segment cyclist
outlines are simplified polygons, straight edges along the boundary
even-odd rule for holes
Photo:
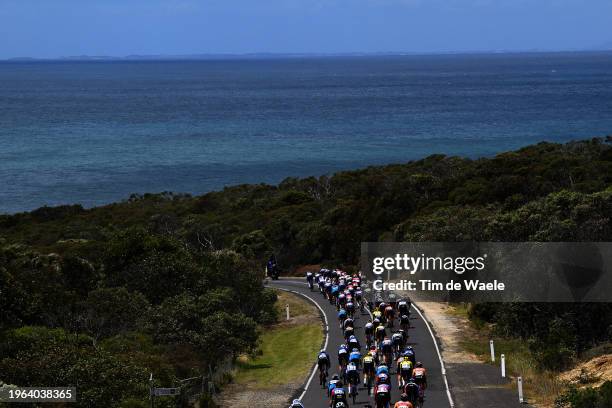
[[[400,317],[400,326],[403,331],[404,329],[404,332],[407,332],[409,328],[410,325],[409,320],[409,314],[402,314]]]
[[[342,344],[339,348],[338,352],[338,356],[339,368],[342,372],[344,368],[348,362],[349,353],[348,351],[348,347],[346,344]]]
[[[343,406],[348,406],[348,404],[345,390],[344,390],[342,381],[340,381],[336,383],[335,388],[331,391],[330,396],[330,406],[333,407],[338,407],[338,403],[342,401],[345,405]]]
[[[344,323],[347,318],[347,313],[345,309],[341,308],[338,312],[338,319],[340,323],[340,327],[344,329]]]
[[[379,364],[380,363],[379,358],[379,354],[377,349],[375,345],[371,345],[370,348],[370,353],[374,359],[375,364]]]
[[[332,392],[334,388],[335,389],[337,385],[340,381],[339,376],[338,374],[334,374],[331,380],[329,381],[328,386],[328,397],[330,397]]]
[[[390,305],[387,305],[384,310],[383,314],[388,323],[388,327],[392,328],[394,324],[395,312],[394,308]]]
[[[317,363],[319,371],[320,377],[320,384],[323,385],[325,384],[325,380],[328,375],[328,371],[330,367],[330,358],[329,354],[324,350],[326,349],[321,349],[318,355],[317,359]]]
[[[382,317],[382,313],[380,309],[376,308],[372,313],[374,319],[378,319],[379,323],[380,322]]]
[[[332,293],[332,287],[333,287],[332,283],[328,280],[326,280],[324,284],[324,289],[325,297],[329,300],[331,301]]]
[[[330,299],[329,299],[331,303],[334,303],[337,296],[339,292],[338,285],[336,285],[332,283],[331,290]]]
[[[375,330],[375,336],[376,340],[380,347],[381,342],[383,341],[386,336],[386,331],[384,325],[381,324],[377,326]]]
[[[420,389],[419,385],[415,382],[413,378],[410,378],[403,388],[403,393],[407,395],[408,397],[408,401],[409,401],[414,405],[416,405],[419,399]]]
[[[400,315],[406,314],[404,315],[409,315],[410,306],[410,302],[404,299],[400,299],[397,304],[397,309]]]
[[[368,387],[368,394],[370,394],[371,383],[375,375],[375,363],[374,358],[369,351],[363,359],[363,384]]]
[[[350,354],[349,355],[349,363],[353,363],[354,364],[359,368],[361,361],[361,354],[357,348],[353,348]]]
[[[355,291],[355,301],[359,307],[362,313],[363,311],[364,313],[363,291],[362,293],[361,287],[357,287]]]
[[[325,278],[323,275],[319,274],[316,277],[316,281],[318,285],[320,292],[323,293],[324,291],[325,282]]]
[[[407,346],[402,355],[409,358],[413,365],[414,367],[416,360],[415,353],[413,347],[411,346]]]
[[[361,348],[361,346],[356,336],[355,335],[351,335],[348,340],[348,344],[351,350],[355,349],[360,350]]]
[[[404,338],[403,333],[398,331],[393,334],[391,340],[392,340],[393,350],[396,355],[399,355],[404,345]]]
[[[347,300],[345,307],[350,318],[351,317],[354,315],[355,310],[355,306],[352,300]]]
[[[380,344],[380,349],[383,355],[383,361],[387,364],[391,363],[392,359],[393,351],[393,346],[391,341],[388,337],[384,337],[383,341]]]
[[[364,329],[366,338],[366,345],[369,347],[372,343],[374,331],[374,326],[372,322],[368,322],[364,325]]]
[[[397,379],[400,386],[401,387],[412,377],[412,373],[413,369],[412,363],[408,357],[403,356],[398,359],[397,366]]]
[[[427,377],[426,370],[421,362],[417,362],[413,371],[413,375],[414,381],[419,387],[420,392],[419,393],[419,399],[421,403],[424,397],[424,392],[427,387]]]
[[[346,341],[348,342],[348,340],[352,337],[354,337],[354,327],[350,326],[349,326],[344,329],[344,336]]]
[[[354,396],[358,395],[359,374],[357,367],[357,365],[350,361],[346,368],[345,376],[348,384],[348,390],[349,396],[356,397]]]
[[[387,306],[385,302],[383,301],[378,305],[378,309],[380,313],[380,315],[379,317],[381,321],[381,323],[386,324],[386,321],[384,313],[386,306]]]
[[[292,402],[292,403],[289,408],[304,408],[304,407],[302,403],[299,399],[294,399]]]
[[[375,394],[376,408],[388,408],[390,403],[391,395],[391,390],[389,384],[380,384],[375,387]]]
[[[345,329],[348,327],[353,327],[354,329],[354,320],[349,316],[344,320],[343,325],[343,329]]]
[[[400,401],[399,401],[395,403],[394,408],[414,408],[413,404],[409,401],[409,397],[406,393],[402,393],[400,397]]]
[[[312,272],[307,272],[306,275],[306,279],[308,283],[309,287],[311,291],[313,290],[314,276]]]

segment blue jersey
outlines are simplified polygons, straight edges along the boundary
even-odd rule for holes
[[[355,352],[351,352],[349,357],[349,361],[359,361],[361,359],[361,355],[360,352],[354,351]]]
[[[346,317],[347,313],[346,310],[342,309],[341,309],[338,314],[338,318],[341,318]]]
[[[330,380],[328,386],[328,391],[330,392],[336,388],[336,384],[341,380]]]

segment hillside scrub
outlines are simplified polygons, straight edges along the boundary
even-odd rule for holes
[[[347,171],[328,176],[286,179],[278,185],[240,185],[195,197],[170,193],[134,195],[126,201],[90,209],[75,205],[42,208],[29,212],[0,216],[0,348],[10,347],[17,354],[0,353],[0,380],[28,385],[56,376],[58,371],[73,373],[88,359],[58,358],[65,366],[45,365],[29,376],[25,370],[2,368],[15,365],[25,367],[35,362],[24,351],[34,343],[70,342],[81,350],[75,356],[93,356],[108,361],[108,369],[140,374],[153,366],[155,378],[174,379],[199,373],[220,358],[212,353],[223,338],[222,355],[230,357],[253,350],[257,343],[257,326],[275,321],[274,294],[262,287],[263,263],[274,252],[283,270],[306,264],[327,264],[358,268],[361,241],[612,241],[612,147],[600,138],[563,144],[543,143],[479,160],[435,155],[417,161]],[[510,304],[484,305],[474,308],[470,317],[493,323],[499,334],[525,339],[539,355],[539,364],[553,368],[567,367],[583,350],[610,339],[612,332],[612,312],[610,304],[556,305]],[[146,398],[136,386],[118,391],[116,405],[129,398]],[[16,330],[33,330],[24,342]],[[125,306],[124,310],[112,307],[118,302]]]

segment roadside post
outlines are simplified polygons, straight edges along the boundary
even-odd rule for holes
[[[501,377],[504,378],[506,377],[505,357],[505,354],[501,354]]]
[[[154,408],[153,383],[153,373],[151,372],[149,381],[150,391],[150,407],[153,408]]]
[[[290,315],[289,304],[286,304],[286,320],[290,320]]]
[[[494,341],[493,343],[493,340],[490,340],[490,345],[491,361],[495,363]]]
[[[519,401],[520,403],[524,403],[523,388],[522,376],[517,378],[518,391],[519,397]]]

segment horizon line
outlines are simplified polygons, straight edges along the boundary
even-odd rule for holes
[[[19,56],[0,58],[0,61],[70,61],[87,60],[91,61],[118,60],[170,60],[193,59],[226,59],[268,57],[266,58],[291,57],[331,57],[382,56],[457,55],[527,54],[590,53],[599,53],[612,52],[612,47],[608,48],[580,49],[556,49],[552,50],[538,49],[512,50],[472,50],[450,51],[403,51],[349,52],[254,52],[234,53],[230,52],[208,53],[173,54],[130,54],[121,56],[111,55],[94,55],[88,54],[47,57]]]

